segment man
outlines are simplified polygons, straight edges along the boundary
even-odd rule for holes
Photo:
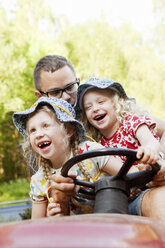
[[[76,91],[80,81],[77,77],[74,69],[70,61],[65,58],[65,57],[57,55],[49,55],[40,59],[36,65],[33,73],[35,87],[36,89],[35,94],[37,98],[44,96],[48,97],[52,96],[63,99],[67,101],[73,106],[74,106],[76,99]],[[165,186],[161,186],[148,191],[137,201],[135,199],[135,207],[141,204],[141,211],[143,216],[152,217],[163,220],[165,220],[165,202],[164,198],[165,190]],[[54,174],[52,186],[57,189],[61,192],[65,193],[61,193],[61,194],[64,201],[68,201],[69,197],[74,193],[75,187],[73,182],[70,178],[58,177]],[[153,117],[157,124],[157,135],[162,138],[160,142],[162,147],[162,150],[165,154],[165,122],[155,117]],[[65,198],[66,194],[69,196]]]
[[[68,102],[73,106],[74,106],[76,99],[76,92],[80,81],[76,76],[75,70],[74,69],[71,63],[65,57],[57,55],[49,55],[40,59],[36,65],[33,74],[35,87],[36,89],[35,94],[37,98],[38,98],[42,96],[51,96],[59,98],[62,98]]]

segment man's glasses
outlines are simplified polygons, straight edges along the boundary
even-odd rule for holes
[[[77,82],[74,82],[68,85],[65,88],[61,89],[54,89],[47,92],[40,91],[41,94],[44,94],[48,96],[46,97],[52,97],[61,98],[63,93],[64,92],[65,92],[70,95],[76,92],[77,88],[79,85],[79,81],[75,81]]]

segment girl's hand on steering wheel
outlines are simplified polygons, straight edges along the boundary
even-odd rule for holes
[[[55,203],[54,199],[51,197],[50,199],[51,203],[48,204],[47,209],[47,217],[54,216],[63,216],[64,214],[63,215],[61,207],[59,203]]]
[[[76,176],[71,174],[72,178],[68,177],[62,177],[64,176],[54,174],[51,179],[51,184],[52,196],[55,202],[61,203],[68,202],[74,194],[78,192],[79,188],[79,186],[75,186],[73,178],[77,177]]]
[[[156,149],[152,149],[152,147],[148,146],[140,146],[137,151],[137,158],[140,159],[139,162],[145,164],[155,164],[159,158],[159,153]]]

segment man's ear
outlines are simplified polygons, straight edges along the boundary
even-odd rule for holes
[[[80,84],[80,78],[77,78],[77,79],[79,82]]]
[[[35,91],[35,95],[38,99],[39,98],[41,97],[41,93],[37,90]]]

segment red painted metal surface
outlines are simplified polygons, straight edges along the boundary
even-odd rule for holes
[[[165,248],[165,224],[162,222],[153,220],[148,218],[114,214],[92,214],[88,215],[83,215],[68,217],[54,217],[31,221],[25,221],[1,225],[0,226],[0,248],[24,248],[31,247],[35,248],[68,247],[76,248],[89,247],[97,248],[98,247],[102,248],[106,247],[121,248],[121,247],[134,248],[152,247],[157,248]]]

